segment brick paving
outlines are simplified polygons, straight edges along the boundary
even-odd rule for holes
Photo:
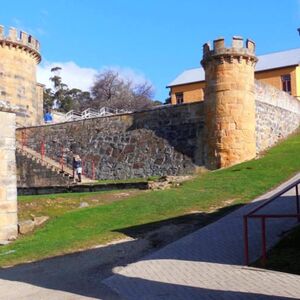
[[[272,195],[299,178],[299,174],[276,189],[256,199],[251,203],[235,211],[216,222],[205,227],[175,242],[135,263],[116,271],[114,275],[102,281],[119,294],[122,298],[136,300],[165,299],[247,299],[300,299],[300,276],[284,273],[258,269],[244,266],[243,229],[243,220],[242,216],[262,203]],[[269,248],[279,240],[283,233],[296,225],[296,219],[277,219],[267,221],[267,247]],[[295,213],[295,194],[294,190],[285,194],[264,208],[261,212],[270,213]],[[252,220],[249,224],[250,256],[252,261],[258,258],[261,252],[261,232],[260,221]]]

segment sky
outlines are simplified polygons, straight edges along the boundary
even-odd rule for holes
[[[219,37],[224,37],[227,45],[230,46],[232,36],[237,35],[254,40],[256,44],[256,54],[259,55],[296,48],[300,48],[300,37],[296,29],[300,26],[300,0],[287,0],[283,1],[265,0],[240,1],[232,0],[205,1],[201,0],[109,0],[50,0],[18,0],[10,1],[0,0],[0,24],[7,28],[11,26],[30,33],[40,41],[42,61],[38,68],[38,81],[49,86],[50,69],[55,66],[62,66],[61,79],[71,87],[89,90],[97,73],[107,69],[117,70],[123,78],[139,83],[147,81],[153,85],[155,92],[154,99],[164,102],[168,95],[166,85],[184,70],[199,67],[202,56],[202,45]]]

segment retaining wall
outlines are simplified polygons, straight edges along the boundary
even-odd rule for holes
[[[258,153],[276,144],[280,140],[286,137],[297,129],[300,124],[300,101],[286,93],[277,89],[272,86],[256,81],[255,91],[256,107],[256,148]]]
[[[151,110],[127,114],[49,125],[26,128],[26,133],[29,137],[27,141],[28,145],[38,151],[43,139],[46,145],[46,155],[57,160],[61,160],[62,146],[64,150],[64,163],[71,163],[73,152],[81,155],[84,161],[84,172],[92,176],[92,161],[94,161],[96,179],[122,179],[166,175],[179,175],[193,173],[197,167],[204,166],[204,117],[203,102],[186,104],[163,106]],[[256,82],[255,86],[256,112],[256,149],[258,153],[272,146],[296,130],[300,123],[300,103],[295,98],[268,85]],[[18,129],[18,138],[20,141],[22,129]]]
[[[203,115],[203,103],[195,103],[175,106],[165,106],[146,111],[126,114],[44,126],[26,128],[27,144],[38,151],[41,144],[41,140],[45,140],[46,150],[46,155],[60,161],[62,145],[64,149],[64,161],[71,163],[72,151],[82,156],[84,163],[84,172],[91,174],[93,160],[95,168],[96,179],[123,179],[137,177],[147,177],[155,175],[178,175],[192,173],[196,166],[203,165],[202,143]],[[18,139],[21,138],[19,129]]]

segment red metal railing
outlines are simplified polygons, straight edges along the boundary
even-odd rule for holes
[[[26,147],[30,148],[39,153],[42,161],[46,160],[45,159],[46,153],[51,147],[53,147],[50,142],[46,143],[45,138],[42,134],[40,138],[35,137],[35,141],[38,138],[39,142],[30,143],[31,139],[30,134],[29,136],[25,128],[21,132],[21,137],[16,136],[20,141],[22,150]],[[50,158],[58,162],[62,171],[68,166],[69,168],[74,169],[72,164],[73,160],[73,153],[70,151],[66,151],[66,147],[63,144],[56,142],[55,150],[59,147],[59,152],[57,155],[47,156]],[[88,160],[83,155],[82,160],[82,175],[83,175],[94,180],[95,178],[95,164],[94,160]],[[69,153],[69,157],[67,157],[68,155]],[[73,175],[74,177],[74,170]],[[68,163],[69,160],[69,165]]]
[[[244,228],[244,248],[245,264],[249,266],[249,239],[248,235],[249,231],[248,224],[248,219],[252,218],[261,219],[261,233],[262,249],[261,262],[264,267],[266,264],[267,256],[266,225],[266,221],[269,217],[270,219],[279,218],[297,218],[298,222],[300,222],[300,207],[299,192],[298,187],[300,180],[296,181],[296,182],[289,185],[285,188],[279,192],[273,195],[270,199],[251,211],[247,214],[243,216]],[[296,214],[254,214],[272,202],[276,199],[292,189],[295,188],[296,198],[295,196],[296,202],[295,206],[296,210]]]

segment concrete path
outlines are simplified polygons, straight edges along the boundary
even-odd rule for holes
[[[260,205],[266,199],[300,177],[299,174],[273,191],[257,199],[250,204],[230,214],[216,222],[197,231],[169,245],[157,252],[143,259],[124,268],[113,276],[102,281],[125,299],[137,300],[196,299],[231,299],[256,299],[300,299],[300,276],[252,268],[243,266],[244,261],[243,244],[243,215]],[[296,224],[296,219],[277,219],[267,221],[267,242],[268,248],[277,242],[284,232]],[[296,213],[295,194],[294,190],[285,194],[259,212],[278,213]],[[261,252],[261,229],[259,221],[254,220],[249,223],[250,250],[251,260],[257,259]]]

